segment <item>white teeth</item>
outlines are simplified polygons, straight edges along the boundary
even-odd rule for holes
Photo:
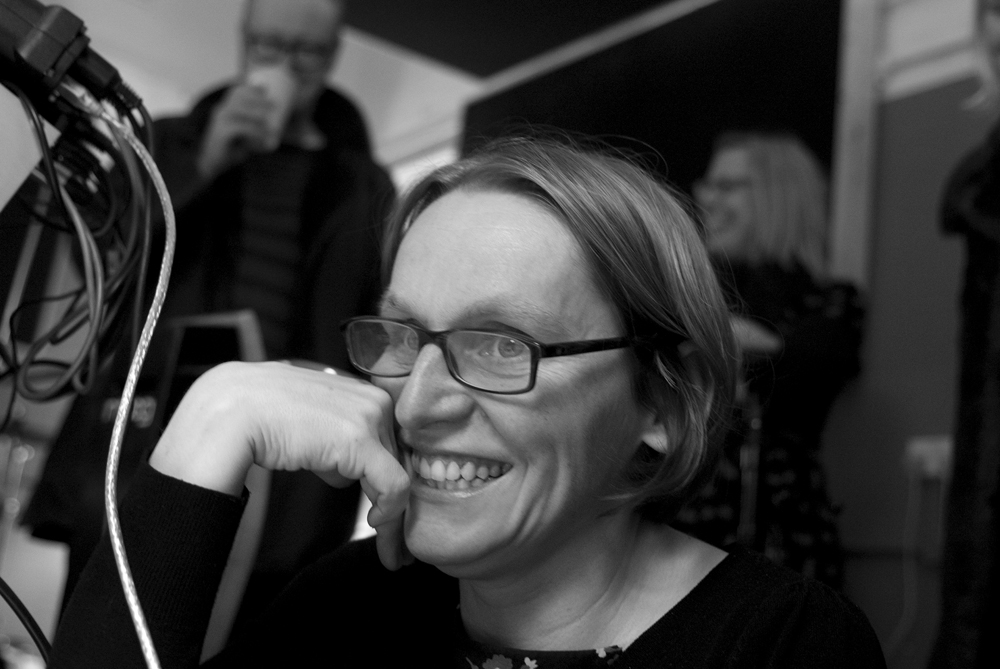
[[[497,478],[512,469],[510,464],[477,465],[469,460],[460,465],[458,461],[452,460],[429,459],[412,452],[410,457],[413,470],[425,481],[436,483],[435,487],[451,490],[463,490],[480,487],[491,478]]]

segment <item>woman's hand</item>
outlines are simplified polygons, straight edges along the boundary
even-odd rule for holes
[[[780,336],[772,330],[751,319],[740,316],[732,316],[731,323],[735,338],[742,351],[747,354],[771,355],[780,352],[783,346]]]
[[[393,406],[389,394],[365,381],[276,363],[225,363],[203,374],[183,398],[149,460],[156,470],[196,485],[235,495],[240,494],[251,463],[272,470],[311,470],[333,486],[342,487],[357,479],[373,504],[367,520],[377,531],[380,558],[389,569],[396,569],[408,560],[402,538],[402,516],[407,504],[410,480],[398,459],[393,429]]]

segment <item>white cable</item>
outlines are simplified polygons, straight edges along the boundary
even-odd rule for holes
[[[117,474],[125,426],[127,422],[137,382],[165,296],[170,274],[176,239],[176,229],[172,205],[165,184],[150,154],[128,127],[115,118],[85,90],[65,89],[87,113],[106,122],[112,132],[124,138],[140,158],[153,181],[163,210],[166,228],[166,241],[154,297],[141,333],[126,379],[113,428],[105,475],[105,507],[114,556],[127,603],[148,669],[161,669],[130,570],[122,539],[116,501]]]
[[[906,496],[906,506],[902,536],[902,549],[904,553],[902,563],[902,603],[900,617],[894,629],[885,642],[885,656],[888,658],[893,656],[911,631],[916,620],[919,584],[918,563],[919,559],[918,534],[923,482],[920,474],[914,466],[907,466],[908,482]]]

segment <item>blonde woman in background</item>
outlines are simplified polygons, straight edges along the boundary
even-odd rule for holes
[[[704,179],[696,184],[695,196],[702,211],[705,240],[734,312],[747,363],[745,379],[750,401],[760,406],[759,451],[759,478],[755,485],[745,464],[741,472],[740,452],[750,438],[751,414],[732,433],[718,476],[681,515],[686,529],[711,542],[722,544],[737,540],[750,544],[776,561],[839,588],[842,575],[842,558],[835,510],[828,497],[819,457],[821,434],[831,404],[846,382],[857,373],[862,309],[853,287],[829,280],[827,265],[827,182],[819,162],[798,138],[786,134],[736,133],[720,136]]]

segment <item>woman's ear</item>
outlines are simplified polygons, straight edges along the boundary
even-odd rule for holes
[[[653,450],[663,455],[668,454],[670,447],[670,440],[666,426],[660,418],[654,417],[653,422],[641,433],[641,441]]]
[[[662,407],[694,402],[697,406],[682,407],[677,411],[650,410],[649,420],[642,433],[642,441],[653,450],[665,455],[678,446],[679,435],[685,431],[684,423],[695,415],[698,422],[707,420],[710,412],[714,395],[714,386],[710,381],[712,377],[706,366],[704,358],[692,344],[684,342],[678,347],[676,361],[670,366],[662,360],[657,361],[659,377],[651,386],[651,391],[659,396],[653,406]],[[684,381],[680,380],[677,375],[683,375]],[[681,424],[669,424],[679,420]],[[688,389],[682,391],[682,385]]]
[[[668,396],[674,394],[670,387],[670,383],[660,376],[654,374],[649,380],[649,384],[647,389],[651,396],[647,399],[648,403],[644,409],[644,422],[640,434],[640,441],[658,454],[663,455],[668,455],[672,445],[671,437],[677,430],[671,430],[670,423],[672,419],[666,408],[671,400]]]
[[[710,412],[715,392],[715,386],[712,380],[712,375],[705,358],[697,348],[691,342],[684,342],[677,347],[680,362],[688,379],[698,389],[702,405],[698,407],[702,419],[707,419]]]

